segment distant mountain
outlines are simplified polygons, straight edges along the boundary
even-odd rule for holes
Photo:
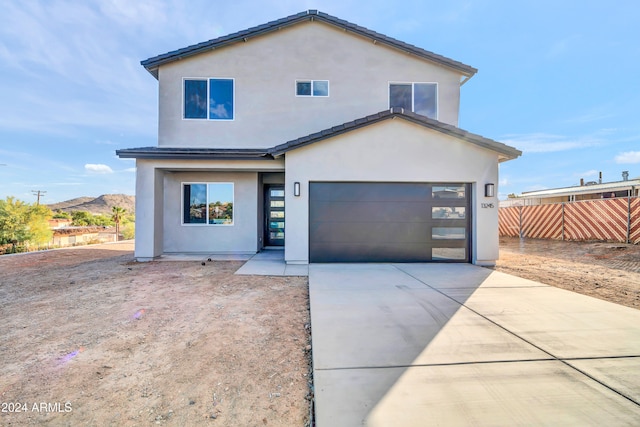
[[[111,215],[113,206],[118,206],[126,209],[127,213],[135,214],[135,197],[122,194],[110,194],[100,196],[96,198],[90,197],[81,197],[58,203],[47,205],[53,212],[60,210],[64,212],[85,211],[95,214],[100,214]]]

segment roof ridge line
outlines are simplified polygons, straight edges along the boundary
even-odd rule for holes
[[[242,41],[246,41],[248,37],[257,36],[275,31],[285,26],[290,26],[306,20],[320,20],[331,25],[337,26],[364,37],[368,37],[390,46],[457,70],[469,78],[476,73],[477,69],[466,64],[377,32],[342,19],[314,9],[310,9],[305,11],[242,30],[188,46],[143,60],[141,64],[157,79],[157,68],[164,64],[211,50],[219,48]]]

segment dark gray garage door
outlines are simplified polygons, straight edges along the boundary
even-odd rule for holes
[[[314,182],[310,184],[309,206],[310,224],[310,262],[419,262],[438,261],[469,262],[470,232],[470,197],[468,184],[447,183],[354,183]]]

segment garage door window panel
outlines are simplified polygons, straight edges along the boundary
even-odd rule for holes
[[[432,231],[431,235],[433,240],[462,240],[466,239],[466,227],[432,227]]]
[[[443,184],[445,185],[434,185],[432,188],[432,199],[458,199],[462,200],[466,199],[466,186],[453,184],[451,185]]]
[[[466,219],[466,208],[463,206],[458,207],[454,207],[434,206],[432,209],[432,214],[431,219],[458,220],[462,220]]]
[[[431,257],[433,261],[463,261],[467,260],[467,252],[465,248],[456,248],[436,247],[431,248]]]

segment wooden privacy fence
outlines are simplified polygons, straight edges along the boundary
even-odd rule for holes
[[[636,197],[626,198],[605,199],[532,206],[512,206],[499,209],[499,235],[503,236],[582,241],[593,240],[640,244],[640,198]]]

